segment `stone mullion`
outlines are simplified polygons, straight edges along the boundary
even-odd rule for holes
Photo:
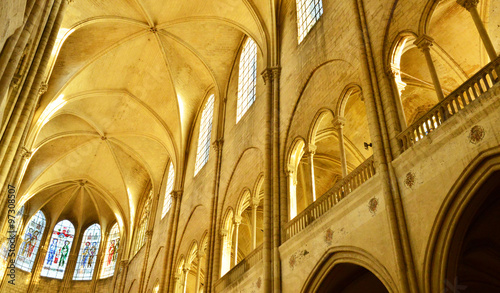
[[[93,274],[91,286],[91,292],[95,292],[96,290],[96,286],[100,276],[103,261],[105,256],[106,244],[108,240],[109,236],[109,232],[108,231],[102,239],[101,238],[101,243],[99,247],[99,252],[97,256],[96,257],[96,265],[95,263]]]
[[[62,293],[67,292],[70,286],[71,280],[72,282],[74,272],[76,268],[76,264],[79,252],[79,249],[81,245],[81,240],[79,239],[83,239],[84,230],[82,231],[80,224],[76,231],[74,240],[73,241],[71,249],[70,257],[68,258],[68,262],[66,266],[63,278],[63,284]]]

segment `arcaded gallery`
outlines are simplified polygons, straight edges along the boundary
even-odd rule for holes
[[[0,292],[153,293],[500,293],[500,0],[0,0]]]

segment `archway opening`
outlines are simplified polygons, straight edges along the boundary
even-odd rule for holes
[[[389,292],[380,280],[370,271],[360,266],[354,264],[344,263],[335,266],[323,279],[316,292],[320,293],[324,292],[333,293],[355,293],[360,292],[383,293],[387,293]]]
[[[446,279],[442,281],[445,290],[458,290],[463,293],[472,292],[478,293],[487,292],[500,292],[500,196],[500,171],[495,172],[497,173],[492,174],[476,193],[458,222],[452,239],[447,267]]]

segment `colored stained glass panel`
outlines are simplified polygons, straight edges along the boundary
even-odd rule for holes
[[[115,223],[110,232],[106,248],[101,270],[101,274],[100,278],[105,278],[113,276],[118,256],[118,251],[120,244],[120,235],[118,225],[119,224]]]
[[[46,220],[43,212],[39,211],[30,219],[25,229],[25,232],[21,240],[21,244],[19,248],[15,264],[17,268],[27,272],[31,272],[39,247],[46,223]]]
[[[99,249],[101,238],[101,229],[99,224],[92,224],[85,232],[82,241],[74,273],[73,280],[92,280],[93,273]]]
[[[71,249],[71,246],[74,239],[75,230],[73,224],[67,220],[62,220],[55,227],[52,234],[48,250],[43,265],[41,276],[58,279],[63,279],[64,274],[68,261]]]

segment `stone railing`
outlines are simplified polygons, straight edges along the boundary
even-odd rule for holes
[[[223,276],[218,280],[216,281],[215,286],[215,292],[221,292],[231,284],[237,280],[241,279],[243,275],[260,261],[262,260],[262,249],[263,245],[262,244],[255,249]]]
[[[317,200],[284,226],[285,236],[285,241],[289,239],[304,229],[314,221],[325,213],[341,200],[370,178],[374,176],[375,172],[373,156],[369,158],[344,178],[337,182],[333,187],[320,197]]]
[[[492,87],[499,82],[500,64],[500,57],[491,62],[483,68],[477,73],[436,105],[423,116],[396,137],[400,143],[402,152],[408,149],[425,136],[437,128],[452,116],[464,109]]]

